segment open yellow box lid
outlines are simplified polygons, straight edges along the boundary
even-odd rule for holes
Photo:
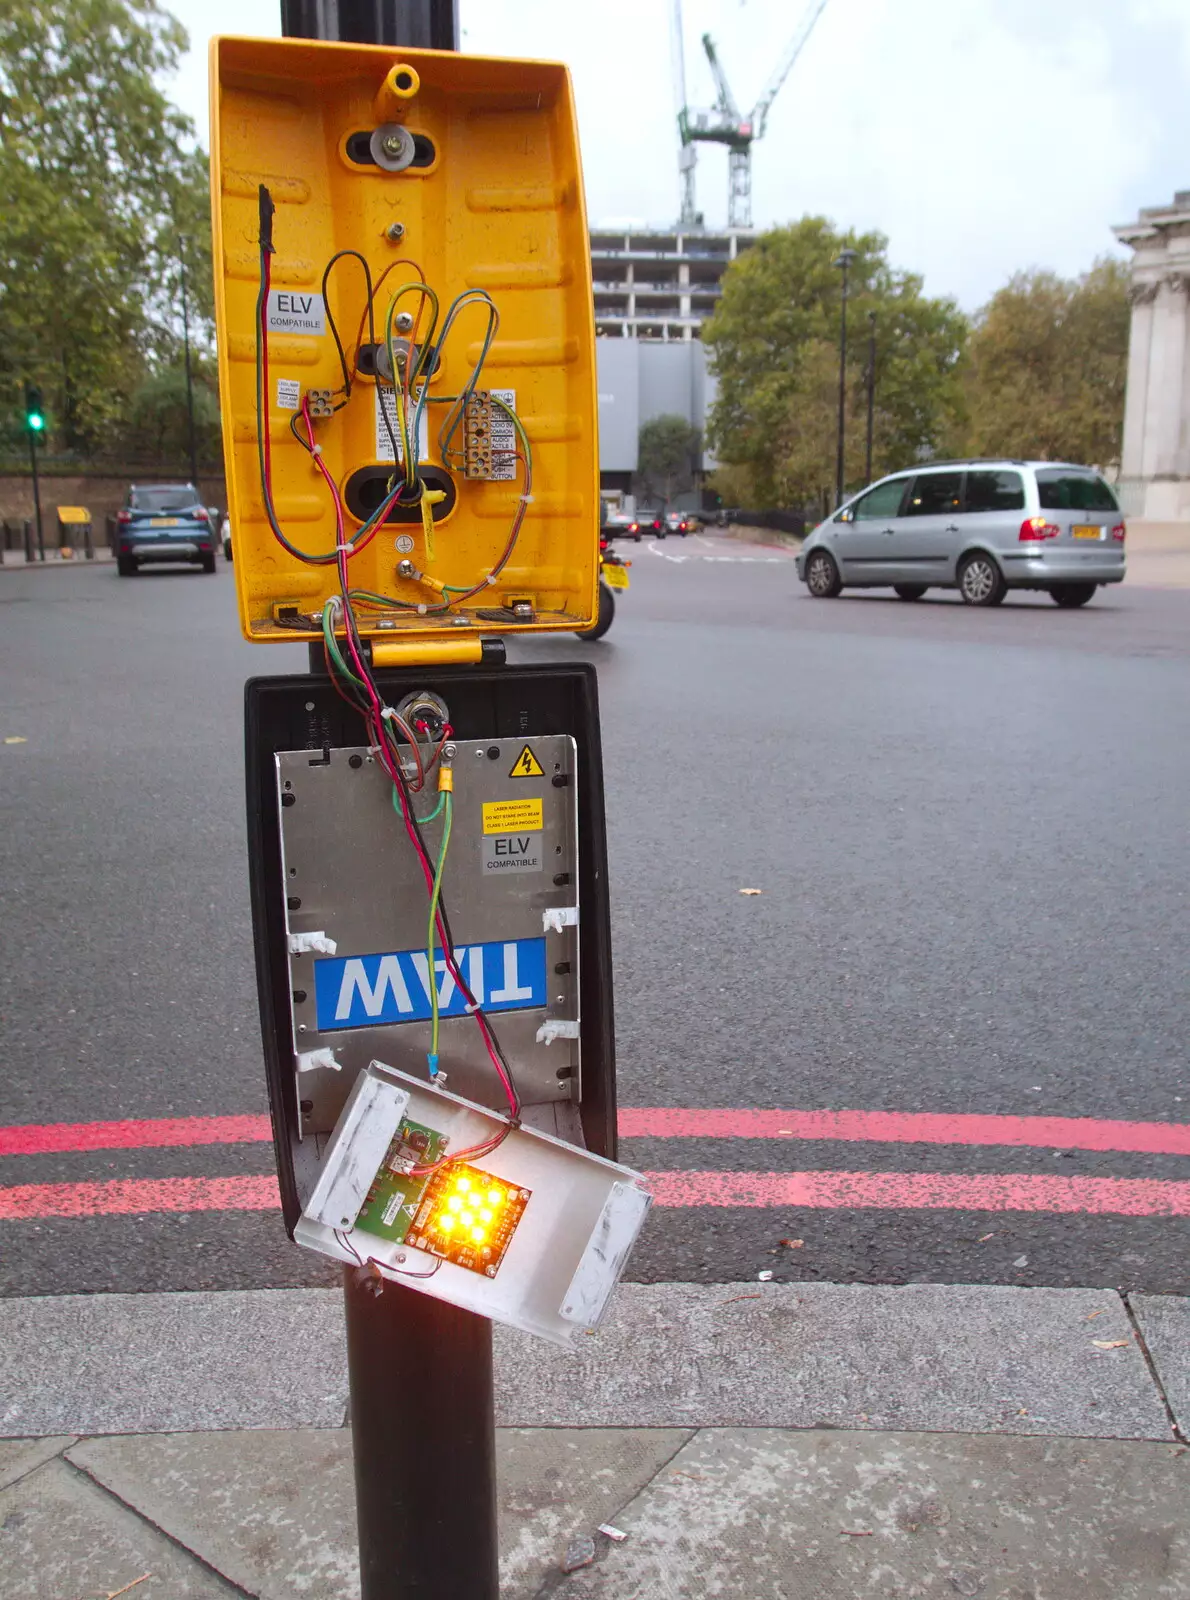
[[[341,502],[351,588],[363,634],[423,638],[584,627],[597,615],[599,496],[593,313],[589,254],[572,87],[563,65],[304,40],[214,39],[211,48],[211,159],[217,329],[226,472],[241,626],[252,642],[318,636],[323,604],[339,590],[335,497]],[[432,336],[432,303],[419,281],[438,297],[439,316]],[[407,440],[418,468],[404,466]]]

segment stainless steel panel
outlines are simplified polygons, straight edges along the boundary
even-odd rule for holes
[[[535,1035],[545,1020],[572,1021],[578,1018],[578,927],[545,932],[543,911],[577,905],[576,745],[570,736],[554,735],[527,740],[543,771],[539,778],[511,777],[525,738],[456,742],[453,831],[442,888],[456,947],[542,937],[546,939],[547,1004],[523,1011],[492,1011],[490,1019],[525,1105],[580,1100],[579,1041],[563,1038],[541,1045]],[[393,802],[393,788],[382,766],[362,747],[282,752],[276,758],[289,934],[324,933],[337,943],[335,959],[425,949],[429,899],[421,866]],[[342,1070],[320,1067],[297,1074],[303,1134],[330,1132],[358,1073],[375,1057],[425,1080],[430,1022],[410,1021],[320,1031],[317,1024],[313,953],[289,955],[295,1046],[302,1054],[332,1048]],[[442,1017],[440,1028],[440,1065],[452,1090],[501,1111],[507,1104],[475,1021],[469,1016]],[[542,871],[491,870],[491,834],[484,834],[484,803],[541,801],[541,828],[510,828],[541,851]],[[438,801],[435,776],[413,805],[425,817]],[[426,845],[432,857],[440,841],[440,822],[425,827]]]

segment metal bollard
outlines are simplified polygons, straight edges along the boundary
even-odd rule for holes
[[[25,557],[27,563],[31,563],[35,560],[34,549],[32,519],[24,519],[23,530]]]
[[[85,559],[92,562],[95,558],[95,554],[92,522],[88,520],[82,527],[84,542]]]

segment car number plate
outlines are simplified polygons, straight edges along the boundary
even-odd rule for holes
[[[1074,537],[1080,539],[1101,539],[1103,529],[1097,525],[1074,525],[1071,530]]]
[[[150,520],[150,526],[156,528],[171,528],[180,526],[180,520],[176,518],[155,517]]]
[[[607,565],[603,569],[602,576],[611,588],[618,589],[629,589],[630,580],[627,572],[622,566]]]

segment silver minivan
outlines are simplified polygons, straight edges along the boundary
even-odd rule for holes
[[[892,587],[903,601],[919,600],[931,587],[956,588],[967,605],[999,605],[1009,588],[1044,589],[1061,608],[1086,605],[1099,585],[1122,582],[1125,574],[1125,524],[1113,491],[1095,470],[1074,464],[1004,460],[973,460],[932,464],[884,478],[851,499],[807,537],[797,559],[798,574],[814,597],[830,599],[846,587]]]

